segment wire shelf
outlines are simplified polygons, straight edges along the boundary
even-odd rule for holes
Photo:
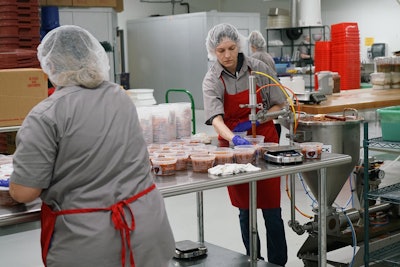
[[[379,262],[381,265],[386,266],[400,266],[400,242],[396,242],[396,243],[386,246],[385,247],[370,253],[370,259],[377,263]]]
[[[380,138],[373,138],[368,140],[369,148],[379,148],[390,149],[397,150],[395,149],[400,149],[400,142],[386,141],[383,140],[382,137],[378,137]]]
[[[380,197],[381,201],[393,203],[398,204],[400,204],[400,182],[396,184],[391,185],[372,191],[368,192],[368,197],[372,199],[376,199]]]

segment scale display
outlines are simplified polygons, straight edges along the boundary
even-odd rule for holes
[[[303,162],[303,155],[301,152],[301,148],[297,146],[278,146],[276,147],[272,147],[267,150],[264,154],[264,158],[266,161],[271,163],[284,165],[287,164],[298,164]]]

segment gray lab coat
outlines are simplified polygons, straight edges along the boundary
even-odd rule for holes
[[[54,94],[34,107],[24,121],[17,135],[17,149],[14,155],[14,171],[10,179],[15,183],[43,189],[41,199],[55,210],[108,207],[117,202],[129,198],[153,184],[146,144],[140,126],[135,106],[125,92],[118,85],[104,81],[98,89],[87,89],[76,87],[57,88]],[[120,233],[114,229],[109,211],[58,216],[47,260],[47,267],[96,266],[121,267],[121,240]],[[163,199],[159,191],[156,189],[129,205],[135,217],[136,230],[131,233],[132,246],[136,265],[142,267],[167,266],[167,262],[173,255],[175,244],[165,209]],[[128,257],[126,261],[128,267],[129,261]]]

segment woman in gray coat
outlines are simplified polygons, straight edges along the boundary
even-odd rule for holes
[[[41,214],[42,231],[41,240],[43,261],[46,266],[67,267],[76,266],[89,267],[94,266],[121,267],[130,266],[148,267],[161,266],[166,267],[175,250],[175,243],[167,216],[162,196],[153,183],[146,144],[139,123],[136,108],[124,90],[118,85],[107,81],[109,67],[108,58],[102,46],[90,33],[80,27],[68,25],[56,28],[47,34],[38,48],[38,58],[42,68],[57,89],[53,94],[33,108],[26,118],[17,134],[17,147],[13,160],[14,171],[10,179],[10,195],[19,202],[29,202],[40,196],[43,204]]]

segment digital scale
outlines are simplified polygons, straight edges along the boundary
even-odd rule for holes
[[[299,102],[305,102],[303,103],[314,104],[312,103],[318,104],[323,101],[327,100],[327,98],[324,94],[317,92],[306,92],[302,93],[296,93],[297,98]]]
[[[287,145],[289,146],[277,146],[268,148],[268,149],[264,154],[264,159],[268,162],[276,164],[284,165],[289,164],[298,164],[303,162],[303,155],[301,152],[301,148],[298,146],[291,146]]]
[[[176,246],[174,258],[179,259],[185,259],[189,260],[195,258],[201,257],[206,255],[207,253],[207,247],[203,244],[201,243],[188,240],[182,240],[184,241],[180,241],[176,242]]]

